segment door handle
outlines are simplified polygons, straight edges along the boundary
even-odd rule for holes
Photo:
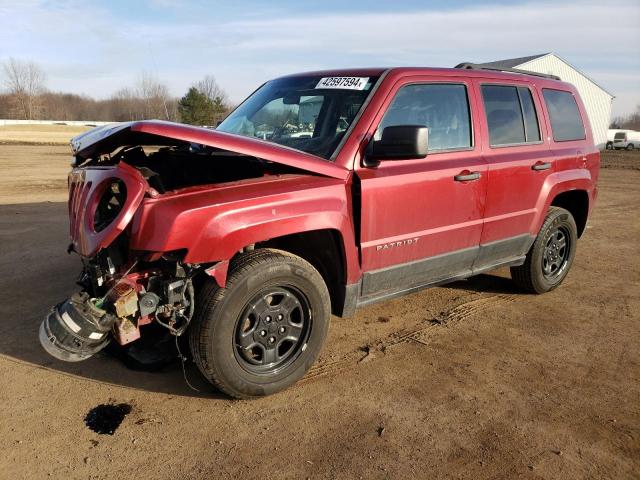
[[[551,163],[547,162],[538,162],[532,166],[532,170],[536,171],[540,171],[550,169],[551,167]]]
[[[481,176],[480,172],[474,172],[464,173],[464,172],[454,176],[454,180],[459,182],[470,181],[478,180]]]

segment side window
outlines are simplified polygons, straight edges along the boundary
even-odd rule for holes
[[[526,87],[522,87],[495,85],[482,85],[482,92],[491,146],[495,146],[539,142],[541,137],[535,108],[530,90]]]
[[[518,92],[522,108],[522,112],[524,117],[525,134],[527,142],[539,142],[541,139],[540,131],[534,103],[532,97],[531,91],[526,87],[518,87]]]
[[[425,125],[429,130],[429,151],[448,150],[472,147],[470,113],[466,87],[459,84],[416,84],[404,86],[400,89],[390,105],[381,122],[376,133],[378,139],[384,127],[403,125]]]
[[[570,92],[550,89],[543,89],[543,95],[549,114],[554,140],[558,141],[585,140],[585,128],[575,99]]]

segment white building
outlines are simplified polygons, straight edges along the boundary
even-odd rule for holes
[[[484,63],[479,65],[496,68],[512,68],[531,71],[539,73],[556,75],[566,82],[571,83],[576,87],[585,105],[593,132],[594,142],[600,149],[604,149],[607,141],[607,133],[610,122],[612,100],[614,96],[596,83],[596,82],[554,53],[547,53],[530,56]]]

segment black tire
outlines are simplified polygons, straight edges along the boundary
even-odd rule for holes
[[[613,143],[611,142],[607,142],[606,145],[606,150],[613,150]]]
[[[225,288],[219,288],[215,281],[207,279],[197,295],[196,311],[190,328],[189,341],[193,358],[203,375],[221,391],[235,398],[244,399],[268,395],[283,390],[301,378],[316,360],[322,348],[329,326],[331,308],[328,290],[319,272],[305,260],[287,252],[270,249],[259,249],[239,256],[232,261]],[[299,333],[293,341],[294,331]]]
[[[631,143],[627,145],[626,150],[630,151],[634,150],[634,144]]]
[[[525,291],[538,294],[544,293],[554,289],[560,285],[568,273],[575,257],[577,242],[577,229],[574,218],[569,211],[559,207],[550,207],[549,211],[537,236],[527,255],[523,265],[511,268],[511,275],[514,282]],[[561,245],[564,238],[564,250]]]

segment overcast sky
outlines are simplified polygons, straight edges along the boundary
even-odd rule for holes
[[[89,1],[0,0],[0,62],[10,57],[35,61],[46,70],[48,89],[106,97],[123,86],[132,86],[143,71],[153,74],[169,86],[173,95],[183,95],[191,84],[207,74],[213,74],[234,103],[241,100],[263,81],[285,73],[334,67],[411,65],[449,67],[463,61],[481,62],[554,51],[616,96],[613,115],[629,114],[640,102],[640,0],[549,2],[526,2],[418,1],[323,0],[311,6],[309,2],[244,0],[233,2],[206,0],[133,0]]]

